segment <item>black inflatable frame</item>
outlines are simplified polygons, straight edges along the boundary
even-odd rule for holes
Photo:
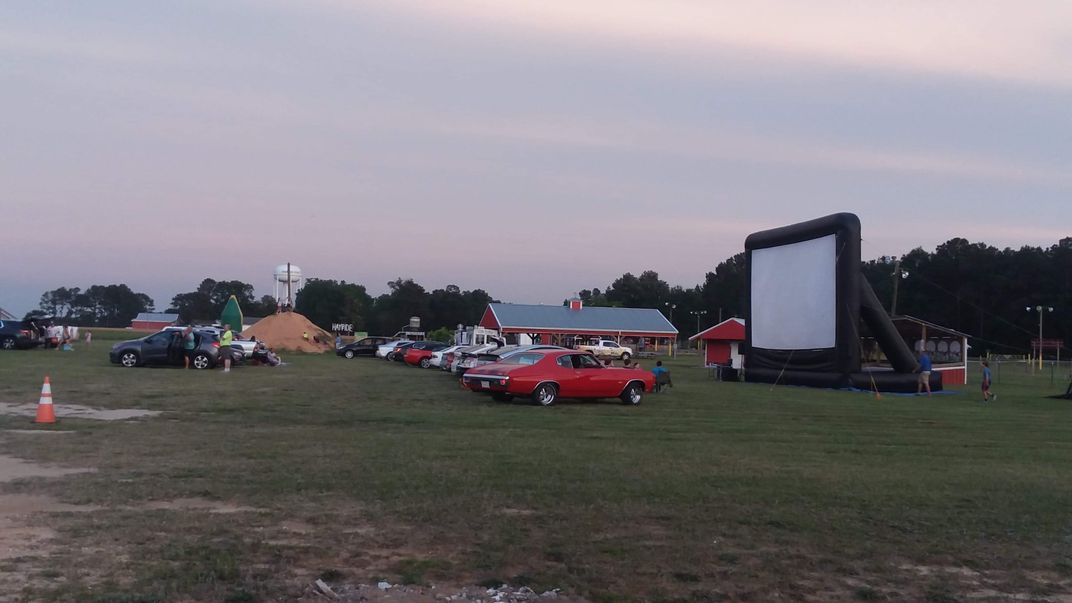
[[[916,360],[911,350],[900,336],[885,310],[861,272],[861,225],[858,217],[850,213],[839,213],[809,221],[751,234],[745,241],[746,265],[746,339],[748,348],[745,371],[745,381],[834,388],[876,389],[887,392],[913,392],[917,390]],[[752,251],[808,241],[834,235],[837,254],[835,261],[835,343],[833,348],[798,350],[773,349],[756,347],[752,339]],[[892,370],[877,369],[861,371],[860,318],[865,321],[892,366]],[[941,390],[941,376],[932,372],[930,382],[932,391]],[[809,316],[799,316],[798,320],[808,320]]]

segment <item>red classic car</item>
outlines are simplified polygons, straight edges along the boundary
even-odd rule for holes
[[[545,406],[553,404],[559,397],[572,398],[600,398],[619,397],[625,404],[640,404],[644,392],[651,392],[654,386],[654,377],[651,372],[635,369],[606,367],[589,353],[570,350],[542,350],[516,354],[497,362],[472,369],[463,376],[463,385],[473,391],[490,393],[496,400],[507,401],[516,396],[531,397],[534,403]]]

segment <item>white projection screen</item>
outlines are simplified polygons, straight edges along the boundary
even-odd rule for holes
[[[751,257],[751,346],[775,350],[806,350],[834,348],[836,344],[837,236],[832,235],[785,245],[753,250]]]

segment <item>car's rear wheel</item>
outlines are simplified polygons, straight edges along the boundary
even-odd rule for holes
[[[493,392],[492,395],[493,400],[500,402],[508,402],[512,401],[514,397],[513,395],[501,392]]]
[[[16,345],[16,340],[12,337],[4,337],[0,342],[0,348],[7,350],[15,349]]]
[[[631,356],[628,352],[623,352],[623,353],[620,358],[623,362],[626,362],[630,360]]]
[[[122,366],[129,368],[137,366],[139,361],[139,357],[137,353],[133,351],[126,351],[121,354],[119,359]]]
[[[641,403],[643,396],[643,387],[637,383],[631,383],[625,388],[620,397],[623,403],[630,405],[638,405]]]
[[[201,370],[210,368],[212,364],[211,358],[206,354],[202,353],[198,353],[192,358],[191,365],[196,369]]]
[[[428,358],[422,358],[419,363],[420,368],[428,369],[431,365],[431,360]]]
[[[343,354],[345,358],[349,359],[353,359],[355,356],[355,352],[352,350],[346,350]]]
[[[532,398],[533,402],[542,406],[550,406],[557,400],[557,388],[555,385],[546,383],[540,385],[533,391]]]

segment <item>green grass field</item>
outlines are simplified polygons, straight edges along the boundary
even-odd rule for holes
[[[123,422],[66,419],[54,428],[77,432],[49,437],[0,431],[0,452],[37,461],[97,469],[94,473],[2,483],[3,492],[43,494],[97,510],[47,515],[59,537],[38,554],[0,561],[0,571],[26,576],[21,598],[36,601],[292,600],[318,576],[340,583],[396,582],[453,585],[507,582],[537,589],[559,587],[592,600],[868,600],[1057,599],[1072,595],[1072,402],[1045,398],[1064,386],[1026,372],[1023,365],[1003,365],[997,385],[998,403],[982,405],[975,385],[958,394],[919,398],[713,382],[694,356],[670,361],[676,387],[668,394],[649,395],[640,407],[566,401],[552,408],[497,403],[460,389],[446,374],[376,360],[290,355],[284,368],[242,367],[230,373],[115,367],[107,362],[108,341],[130,334],[95,331],[94,348],[67,353],[44,350],[0,353],[0,402],[36,402],[43,375],[50,374],[55,403],[165,411],[155,418]],[[232,514],[165,504],[188,498],[238,507]],[[28,419],[0,415],[0,429],[27,429]]]

